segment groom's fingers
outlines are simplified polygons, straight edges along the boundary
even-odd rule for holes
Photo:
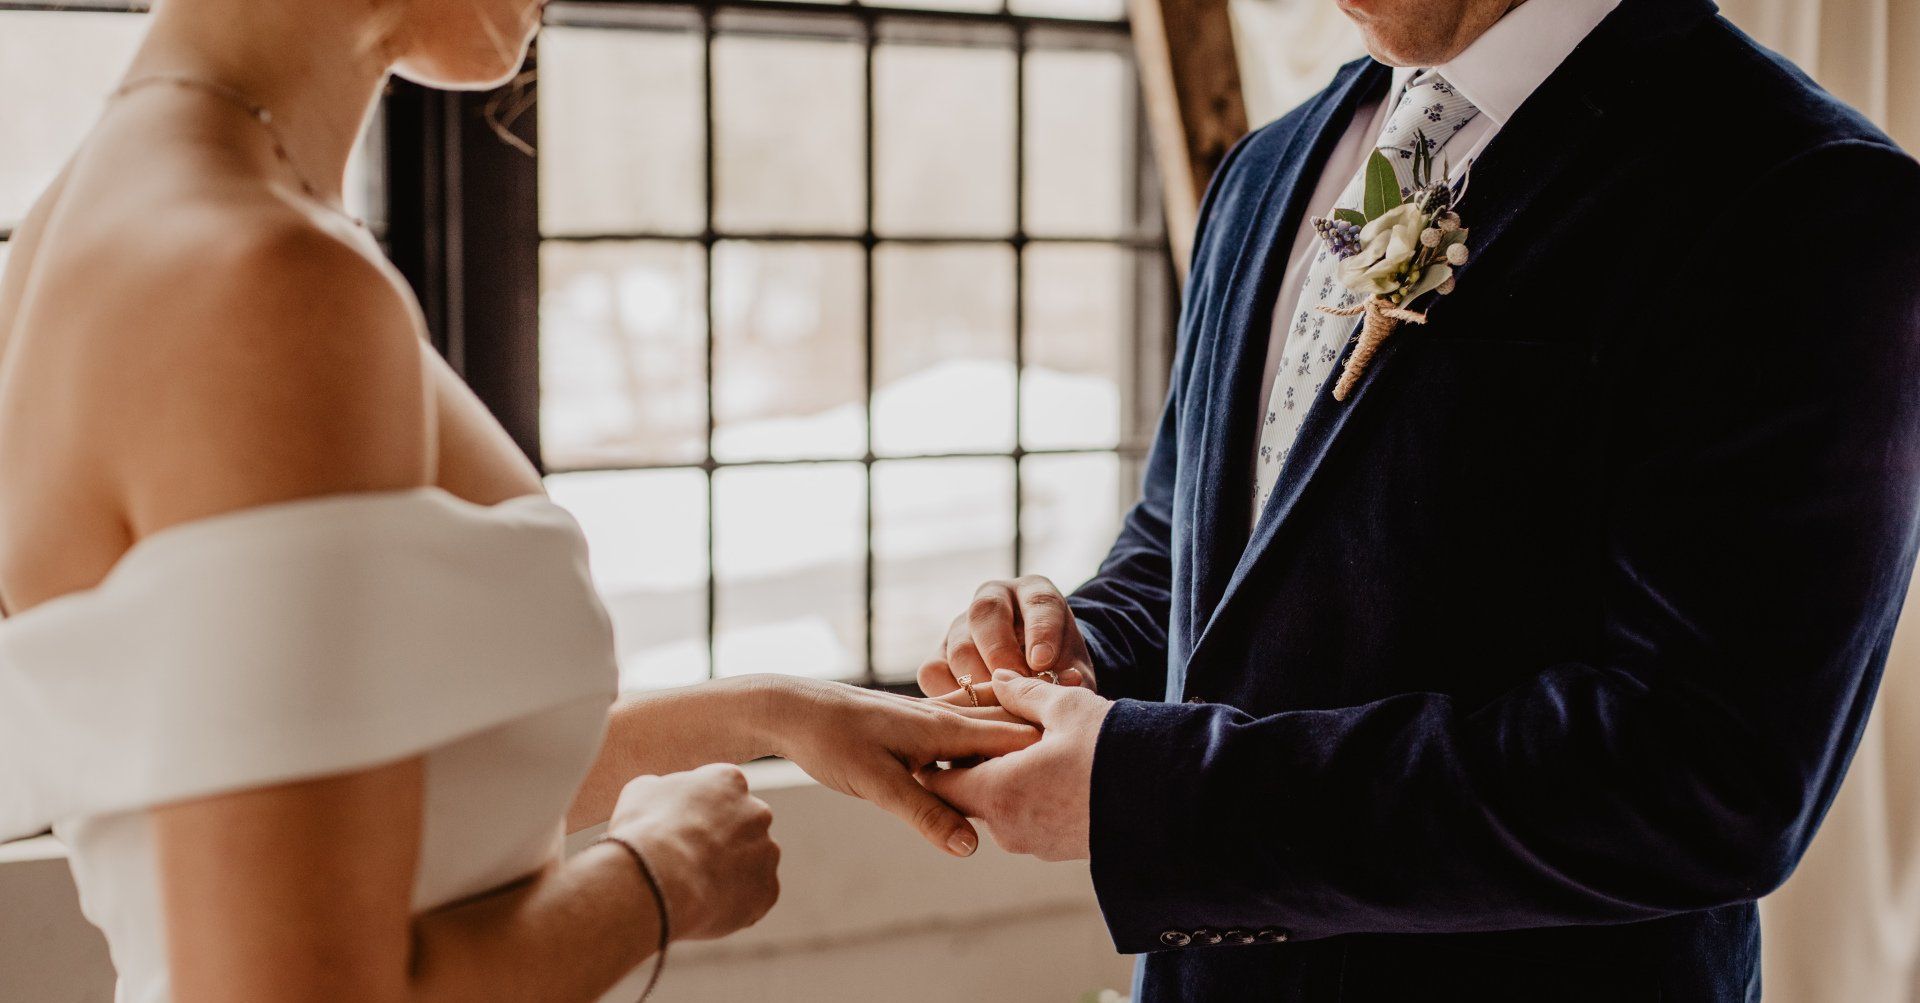
[[[971,818],[981,818],[992,821],[987,808],[992,787],[1002,770],[999,761],[989,761],[977,766],[939,770],[923,770],[920,774],[920,783],[945,803]]]
[[[979,684],[987,683],[990,679],[991,670],[974,641],[969,618],[963,615],[955,620],[951,627],[946,642],[945,656],[955,686],[962,685],[961,680]]]
[[[923,664],[918,671],[917,682],[922,693],[929,697],[944,698],[954,693],[959,687],[946,659],[943,642],[941,653]],[[964,701],[966,695],[960,694]]]
[[[1027,664],[1015,627],[1016,607],[1014,590],[1003,582],[988,582],[978,589],[968,611],[967,619],[972,641],[985,661],[988,670],[1006,669],[1025,673]]]
[[[1015,592],[1024,629],[1026,648],[1026,663],[1035,671],[1052,668],[1063,648],[1065,628],[1071,615],[1064,598],[1051,580],[1038,576],[1026,576],[1015,581]]]
[[[1006,672],[995,672],[992,686],[1002,707],[1024,719],[1046,725],[1053,709],[1064,694],[1073,692],[1073,688],[1049,684],[1039,679]]]
[[[977,848],[979,840],[977,832],[962,814],[916,780],[913,775],[898,769],[889,771],[871,798],[875,805],[900,818],[921,833],[929,842],[957,857],[969,857]]]

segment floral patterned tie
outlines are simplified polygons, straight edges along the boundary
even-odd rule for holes
[[[1357,303],[1360,297],[1341,286],[1336,278],[1339,260],[1318,245],[1282,348],[1271,395],[1262,422],[1253,502],[1256,516],[1271,494],[1315,393],[1323,389],[1357,322],[1320,312],[1317,307],[1347,308]],[[1435,71],[1422,70],[1411,78],[1376,144],[1394,165],[1403,187],[1410,187],[1414,144],[1423,140],[1440,160],[1448,143],[1478,115],[1478,109]],[[1362,196],[1365,170],[1363,165],[1332,208],[1358,208]]]

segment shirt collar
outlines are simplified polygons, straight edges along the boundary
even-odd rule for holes
[[[1600,22],[1619,5],[1621,0],[1528,0],[1509,12],[1457,56],[1435,69],[1497,126],[1502,126]],[[1397,68],[1393,76],[1394,95],[1400,94],[1415,68]]]

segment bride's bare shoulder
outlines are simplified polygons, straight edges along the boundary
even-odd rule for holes
[[[78,313],[89,315],[82,335],[104,351],[85,370],[97,402],[113,414],[108,461],[136,537],[172,524],[232,509],[310,495],[416,486],[430,480],[432,431],[417,309],[402,283],[362,239],[292,207],[253,202],[169,206],[163,217],[123,229],[96,257],[108,267],[92,269],[95,285]],[[56,297],[74,295],[56,282],[44,291]]]

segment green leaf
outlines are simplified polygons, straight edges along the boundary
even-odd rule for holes
[[[1357,226],[1365,226],[1369,219],[1365,214],[1357,210],[1346,208],[1338,208],[1333,211],[1333,217],[1339,220],[1349,222]]]
[[[1423,130],[1416,129],[1414,139],[1413,157],[1410,171],[1412,182],[1410,186],[1417,189],[1425,187],[1431,174],[1432,164],[1432,155]]]
[[[1400,185],[1391,163],[1383,153],[1376,149],[1368,160],[1363,203],[1366,217],[1370,221],[1401,205]]]

